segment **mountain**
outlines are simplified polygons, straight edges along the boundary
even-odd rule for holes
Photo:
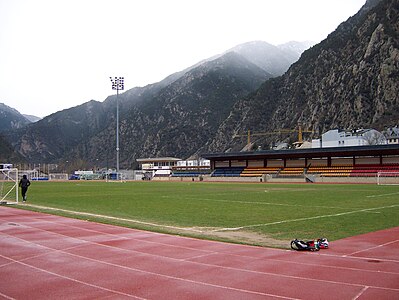
[[[30,161],[42,161],[51,162],[59,160],[70,148],[90,138],[91,136],[104,129],[105,125],[102,121],[106,118],[107,111],[103,109],[103,105],[99,102],[93,100],[82,105],[53,114],[37,122],[20,129],[9,132],[7,138],[18,152]]]
[[[120,113],[121,166],[129,167],[134,158],[146,156],[163,156],[172,155],[185,157],[193,153],[209,139],[228,115],[232,107],[237,100],[258,88],[271,75],[236,53],[231,52],[212,60],[206,61],[184,72],[172,75],[159,83],[132,89],[120,94],[118,98]],[[26,127],[9,133],[7,137],[11,142],[15,149],[30,161],[44,161],[48,162],[80,160],[114,165],[115,155],[115,118],[116,96],[110,96],[103,103],[92,101],[79,106],[56,113]]]
[[[0,133],[0,163],[21,163],[26,162],[25,160],[19,153],[15,152],[12,146],[4,136]]]
[[[33,123],[38,121],[42,119],[41,118],[36,116],[32,115],[23,114],[24,117],[29,121]]]
[[[203,147],[201,151],[225,151],[231,149],[239,150],[246,142],[231,138],[238,133],[244,133],[249,129],[253,132],[273,132],[280,129],[295,129],[299,121],[304,128],[315,131],[313,136],[334,128],[370,128],[381,129],[385,126],[392,126],[397,124],[399,117],[399,44],[398,0],[368,1],[358,13],[343,23],[323,41],[303,53],[301,57],[283,76],[266,81],[255,93],[236,102],[227,119],[222,123],[214,140]],[[285,137],[271,134],[258,138],[256,143],[264,148],[268,148],[272,143]],[[291,134],[291,141],[295,141],[295,136]]]
[[[299,41],[291,41],[277,46],[280,50],[284,51],[293,62],[296,62],[300,57],[302,53],[314,45],[315,43],[311,41],[297,42]]]
[[[5,131],[5,130],[22,128],[31,122],[25,117],[16,110],[8,106],[3,103],[0,103],[0,131]]]
[[[290,42],[279,46],[275,46],[263,41],[254,41],[242,44],[228,50],[227,52],[234,52],[239,54],[251,62],[268,72],[274,77],[284,74],[293,63],[298,60],[298,59],[303,52],[311,46],[311,43],[307,42]]]

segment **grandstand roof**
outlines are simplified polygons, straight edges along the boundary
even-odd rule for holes
[[[202,157],[212,160],[227,160],[236,159],[240,160],[247,159],[278,159],[307,158],[337,157],[369,156],[392,155],[399,155],[399,144],[391,144],[389,145],[356,146],[348,147],[340,147],[318,148],[299,149],[281,150],[266,150],[258,151],[238,152],[216,153],[203,154]]]
[[[160,157],[158,158],[141,158],[137,159],[137,162],[142,163],[159,162],[174,162],[181,161],[181,159],[180,158],[170,157]]]

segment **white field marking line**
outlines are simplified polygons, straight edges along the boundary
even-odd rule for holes
[[[353,253],[347,254],[343,257],[347,256],[351,256],[359,253],[364,252],[375,249],[389,245],[394,243],[399,242],[399,239],[397,240],[392,241],[382,244],[376,246],[361,250],[353,252]]]
[[[27,244],[33,244],[29,241],[27,241],[17,237],[6,234],[8,235],[4,238],[6,238],[19,240]],[[20,260],[21,261],[27,260],[32,258],[36,258],[47,254],[50,252],[45,252],[47,253],[43,253],[36,255],[30,256]],[[49,247],[38,244],[34,244],[40,248],[43,248],[43,250],[48,249],[55,251],[57,249],[49,248]],[[1,265],[0,264],[0,269],[3,267],[10,265],[14,263],[13,261],[10,261]],[[70,247],[72,248],[76,247],[75,245],[74,247]],[[0,254],[1,256],[1,252]]]
[[[16,298],[13,298],[0,292],[0,296],[10,300],[14,300]]]
[[[204,250],[199,250],[194,248],[179,246],[171,244],[157,242],[144,240],[131,237],[123,237],[127,240],[134,240],[136,241],[165,246],[191,250],[201,251],[206,253],[201,255],[189,257],[184,259],[176,259],[180,261],[185,261],[192,262],[191,260],[198,258],[205,257],[210,255],[221,254],[225,255],[226,253],[214,251]],[[42,231],[47,232],[69,238],[74,239],[85,242],[85,244],[73,246],[65,249],[72,249],[78,247],[83,246],[88,243],[99,244],[94,242],[74,237],[67,236],[59,233],[38,228],[36,229]],[[85,230],[103,235],[107,235],[115,237],[120,237],[120,235],[104,232],[96,230],[88,229],[77,226],[68,225],[66,225],[70,228],[76,228],[80,230]],[[345,267],[329,266],[327,265],[326,267],[343,270],[350,270],[359,271],[359,269]],[[383,271],[367,270],[365,271],[373,273],[395,274],[395,275],[399,273]],[[245,257],[253,259],[257,259],[257,257],[247,255],[227,254],[227,255],[232,256],[241,257]],[[162,257],[164,258],[166,257],[154,254],[150,254],[137,251],[133,251],[137,253],[158,257]],[[363,260],[367,260],[370,258],[352,257],[346,257],[350,259]],[[333,257],[342,258],[346,256],[338,255],[340,256],[318,253],[321,255],[327,255]],[[287,263],[287,261],[278,259],[267,259],[270,261],[274,261]],[[316,266],[314,264],[298,262],[296,264],[311,266]],[[282,251],[286,252],[291,250],[278,249],[274,249],[270,248],[269,250]],[[60,225],[59,223],[49,220],[45,220],[45,222]],[[398,261],[380,259],[381,261],[396,262]],[[113,226],[108,224],[101,224],[101,226]],[[57,250],[58,249],[48,248],[53,250]],[[154,233],[158,235],[163,235],[158,233]],[[98,245],[104,246],[102,243]],[[42,247],[49,248],[44,246],[40,245]],[[318,266],[321,264],[315,264]],[[26,241],[21,239],[22,241]],[[43,221],[42,219],[39,220]]]
[[[193,256],[186,258],[178,259],[181,261],[189,262],[192,263],[196,263],[195,261],[191,261],[194,259],[203,258],[211,255],[220,254],[219,252],[214,252],[212,253],[208,253],[200,255]]]
[[[295,265],[299,265],[314,266],[330,268],[344,270],[351,270],[364,272],[368,272],[382,274],[391,274],[398,275],[399,272],[394,272],[375,270],[363,269],[359,269],[350,267],[346,267],[330,265],[323,265],[323,263],[313,263],[295,262]],[[318,252],[317,255],[322,256],[326,256],[340,259],[344,258],[346,260],[368,260],[375,259],[377,258],[361,257],[350,256],[342,255],[338,255],[323,253]],[[216,254],[220,254],[239,257],[243,257],[255,259],[260,259],[254,256],[233,254],[219,252],[215,252]],[[269,261],[273,261],[287,263],[292,263],[292,261],[288,260],[272,258],[265,258]],[[399,260],[383,259],[377,259],[383,262],[395,263],[399,263]],[[313,256],[316,255],[312,252],[308,252],[304,251],[301,255],[311,255]],[[292,250],[277,249],[277,250],[287,252],[291,252]],[[270,250],[274,248],[266,248]]]
[[[130,237],[123,237],[129,240],[133,240],[165,246],[187,249],[188,250],[192,250],[193,248],[178,246],[170,244],[144,240]],[[348,259],[363,260],[367,260],[374,259],[376,258],[360,257],[352,257],[341,255],[337,255],[325,253],[319,253],[319,255],[340,258],[344,257]],[[101,234],[106,235],[114,236],[119,238],[122,236],[110,233],[104,232],[96,230],[83,228],[78,226],[73,226],[69,224],[67,226],[71,228],[77,228],[80,230],[85,230]],[[88,243],[92,243],[92,241],[88,241],[83,239],[72,237],[59,233],[38,228],[32,227],[34,229],[43,231],[69,238],[74,239]],[[210,251],[206,250],[198,250],[196,249],[194,250],[208,252],[208,254],[204,254],[204,256],[214,254],[221,254],[221,252]],[[35,218],[41,221],[44,221],[48,223],[65,226],[65,224],[60,224],[56,222],[48,220],[44,220],[40,218]],[[387,259],[379,259],[380,261],[398,263],[399,261],[395,260]],[[229,254],[234,256],[254,258],[255,257],[245,255],[241,255]],[[284,251],[286,252],[291,250],[277,249],[270,248],[269,250],[280,251]],[[101,226],[108,226],[112,227],[116,225],[101,224]],[[157,235],[163,235],[160,233],[151,232],[152,234]],[[313,265],[306,263],[298,263],[296,264]],[[352,269],[350,268],[337,267],[335,268]],[[191,258],[181,259],[187,261]],[[165,256],[153,255],[154,256],[164,257]],[[393,273],[389,272],[381,271],[384,273]],[[374,272],[373,270],[369,270],[367,271]],[[83,222],[85,220],[78,220]],[[145,253],[149,256],[151,254]],[[213,242],[212,240],[207,242]],[[136,251],[138,253],[144,253],[140,252]],[[188,236],[184,238],[189,238]],[[308,254],[307,252],[303,254]],[[273,259],[279,261],[279,260]]]
[[[320,208],[344,209],[348,209],[343,207],[323,206],[319,206],[299,205],[279,203],[264,202],[254,201],[246,201],[234,200],[220,199],[200,198],[191,197],[187,197],[184,199],[203,201],[225,202],[235,203],[246,204],[256,204],[277,206],[296,207],[304,207],[311,208],[315,207]],[[165,198],[173,198],[173,196],[162,196]]]
[[[195,248],[176,245],[166,243],[162,243],[154,241],[150,241],[131,237],[122,236],[125,240],[132,241],[137,241],[141,243],[145,243],[158,245],[181,249],[192,250],[205,253],[200,256],[205,256],[213,254],[217,254],[221,252],[218,252],[206,250],[201,249],[201,250]],[[41,218],[33,218],[42,222],[49,223],[62,226],[71,228],[75,228],[81,231],[85,230],[91,232],[107,236],[115,237],[120,239],[121,235],[91,229],[83,228],[78,226],[74,226],[69,224],[62,224],[55,222],[51,220],[45,220]],[[67,249],[82,246],[89,244],[95,244],[103,246],[103,244],[97,243],[92,242],[92,241],[70,236],[60,233],[35,227],[31,225],[23,225],[28,227],[55,235],[58,235],[70,239],[80,241],[85,243],[67,248]],[[179,259],[182,261],[188,261],[192,257],[184,259]],[[26,242],[25,240],[19,238],[14,236],[9,236],[13,238],[19,239]],[[158,235],[162,235],[161,233],[157,233],[151,232],[151,234]],[[150,254],[142,252],[136,251],[135,252],[148,255]],[[101,226],[113,226],[108,224],[101,224]],[[164,257],[166,256],[151,255],[157,257]],[[84,222],[84,220],[80,220],[78,221]],[[39,245],[46,248],[49,247]],[[54,250],[58,249],[48,248]]]
[[[193,248],[179,246],[151,241],[145,241],[133,238],[127,238],[127,240],[135,240],[141,242],[145,242],[154,244],[191,250],[201,251],[205,252],[204,254],[186,258],[178,259],[160,255],[147,253],[134,250],[123,249],[108,245],[101,244],[96,242],[78,239],[80,238],[66,236],[59,233],[37,228],[39,230],[57,235],[84,242],[85,243],[61,249],[52,248],[38,244],[40,247],[50,249],[54,251],[65,251],[76,248],[93,244],[114,249],[133,252],[144,255],[163,258],[176,261],[183,261],[198,264],[204,264],[199,262],[191,261],[194,259],[204,257],[211,255],[220,255],[220,254],[238,257],[245,257],[253,259],[257,259],[259,258],[247,255],[228,254],[223,252],[204,250],[200,250]],[[328,265],[324,267],[342,270],[363,271],[373,273],[398,275],[399,273],[375,270],[364,270],[353,268],[332,266]],[[319,255],[324,255],[339,258],[362,260],[368,260],[372,258],[352,257],[347,257],[340,255],[332,255],[319,253]],[[316,266],[320,266],[320,264],[313,264],[309,263],[295,262],[296,265]],[[90,230],[90,231],[101,234],[119,237],[115,234],[111,234],[100,231]],[[274,261],[286,263],[290,263],[291,262],[279,259],[272,259],[268,258],[267,261]],[[287,252],[291,250],[275,249],[270,248],[270,250]],[[30,242],[17,237],[11,236],[12,238],[19,239],[27,243],[32,243]],[[397,261],[379,259],[380,261],[397,262]],[[72,228],[82,229],[81,227],[73,226],[68,226]],[[55,222],[46,220],[46,222],[60,225]],[[42,256],[37,254],[37,256],[29,257],[27,259]],[[250,270],[234,268],[237,270],[250,271]],[[107,224],[100,224],[102,225],[111,226]],[[220,267],[219,265],[211,265],[213,266]],[[42,255],[48,254],[47,252]]]
[[[83,228],[78,226],[74,226],[67,224],[62,224],[49,220],[44,220],[40,218],[34,218],[43,222],[44,222],[71,228],[75,228],[80,231],[86,231],[95,233],[107,236],[115,237],[116,238],[121,239],[121,237],[126,240],[129,241],[133,240],[142,243],[154,244],[163,246],[167,246],[181,249],[194,250],[205,253],[203,254],[206,255],[217,253],[217,252],[206,250],[200,250],[193,248],[170,244],[140,239],[132,237],[127,237],[122,234],[122,235],[95,230],[91,229]],[[81,241],[85,243],[93,243],[92,241],[67,235],[49,230],[44,229],[35,227],[31,225],[23,225],[31,228],[45,232],[64,237],[70,239],[74,239],[78,241]],[[155,233],[151,232],[151,234],[163,235],[159,233]],[[100,224],[102,225],[113,226],[108,224]],[[85,220],[79,220],[83,222]],[[81,246],[80,244],[76,246]]]
[[[23,259],[18,260],[18,262],[22,262],[33,259],[38,258],[52,253],[61,252],[69,253],[64,251],[66,251],[82,247],[83,245],[81,244],[69,247],[67,247],[63,249],[50,248],[50,247],[34,243],[34,246],[35,245],[48,250],[50,251],[27,257]],[[11,258],[9,262],[0,266],[0,268],[6,266],[13,264],[15,264],[15,260]],[[33,244],[31,241],[24,240],[20,238],[11,236],[15,239],[21,240],[27,244]],[[6,257],[1,254],[0,255],[1,256]]]
[[[79,247],[86,246],[90,244],[113,249],[122,252],[132,252],[137,253],[143,255],[156,257],[174,261],[182,261],[194,264],[229,270],[237,271],[246,273],[250,273],[273,276],[280,277],[303,280],[308,281],[316,281],[318,282],[352,286],[358,286],[363,287],[363,284],[355,284],[343,282],[339,282],[335,281],[301,277],[290,275],[276,274],[276,273],[257,271],[223,266],[199,262],[189,261],[186,259],[178,259],[165,256],[152,254],[130,249],[125,249],[90,241],[85,241],[85,243],[80,245],[75,245],[75,246],[66,248],[66,250]],[[119,265],[87,257],[80,255],[67,252],[62,249],[55,249],[45,246],[40,245],[40,246],[59,252],[69,255],[101,263],[131,270],[135,270],[146,273],[153,274],[159,276],[171,277],[171,276],[138,269]],[[373,287],[379,289],[399,291],[399,289],[385,288],[384,287],[372,286]],[[177,277],[176,279],[183,280],[183,281],[196,282],[191,280]],[[26,241],[17,237],[13,237],[29,243],[36,244],[30,241]],[[197,282],[201,284],[208,285],[207,283]],[[368,272],[370,270],[360,270]],[[215,253],[220,254],[220,252],[212,252]],[[254,257],[242,255],[245,257]],[[388,273],[386,272],[378,272],[379,273]],[[75,239],[72,236],[71,239]],[[337,256],[341,258],[343,256]],[[353,258],[352,256],[347,258]],[[303,264],[301,263],[295,263],[298,264]],[[236,256],[241,256],[233,254]],[[64,235],[58,234],[62,236]],[[212,286],[214,285],[208,284]],[[229,289],[231,288],[225,287]]]
[[[358,260],[376,260],[376,258],[374,257],[363,257],[349,256],[345,254],[341,255],[330,254],[324,253],[320,253],[317,255],[326,256],[340,258],[344,258]],[[395,260],[389,259],[378,258],[379,261],[393,263],[399,263],[399,260]],[[303,253],[303,255],[307,254],[309,253]],[[309,254],[311,254],[310,252]],[[378,272],[380,272],[379,270]],[[389,271],[388,273],[390,273]],[[394,274],[396,274],[395,272]]]
[[[133,271],[136,271],[161,277],[165,277],[170,279],[174,279],[182,281],[186,281],[192,283],[212,286],[226,289],[230,289],[240,291],[270,296],[275,296],[281,298],[288,298],[286,297],[280,296],[258,292],[251,291],[229,287],[212,284],[207,283],[174,276],[148,271],[116,264],[87,257],[76,254],[66,252],[65,254],[88,260],[96,262],[100,264],[104,264],[116,267]],[[235,271],[246,273],[251,273],[261,275],[266,275],[278,277],[308,281],[314,281],[324,283],[343,285],[350,286],[359,287],[363,287],[366,285],[361,284],[342,282],[335,281],[302,277],[291,275],[276,274],[276,273],[249,270],[210,264],[206,263],[192,262],[188,263],[206,266],[210,267]],[[113,248],[118,250],[122,252],[134,252],[143,253],[133,250],[129,250],[117,248],[107,245],[101,245],[101,246]],[[376,286],[372,286],[372,287],[385,290],[399,291],[399,289],[392,288],[388,288]],[[168,258],[170,257],[159,256],[167,259],[179,261],[184,261],[180,259]],[[63,250],[57,250],[60,252],[64,252]],[[293,299],[292,297],[287,299]]]
[[[123,237],[128,240],[132,240],[160,245],[165,246],[180,248],[189,250],[193,250],[206,252],[203,256],[215,254],[221,254],[226,255],[226,253],[222,252],[205,250],[200,250],[193,248],[188,247],[178,246],[171,244],[144,240],[131,237]],[[375,258],[347,256],[343,255],[337,255],[325,253],[318,253],[318,255],[339,258],[343,258],[353,260],[366,260],[375,259]],[[105,246],[106,245],[95,243],[91,241],[65,235],[59,233],[30,226],[31,227],[44,232],[48,232],[52,234],[58,235],[72,239],[74,239],[88,243],[99,244],[97,245]],[[91,232],[98,233],[104,235],[114,236],[120,239],[120,235],[105,232],[97,230],[83,228],[78,226],[66,225],[71,228],[76,228],[80,230],[86,230]],[[64,224],[60,224],[51,220],[44,220],[41,218],[34,218],[43,222],[51,223],[56,225],[67,226]],[[148,255],[158,257],[168,258],[173,259],[173,258],[153,254],[143,253],[145,252],[134,251],[134,252]],[[257,257],[247,255],[227,254],[231,256],[244,257],[252,258],[253,259],[257,259]],[[392,274],[398,274],[394,272],[367,270],[365,271],[370,272],[374,272]],[[279,251],[288,252],[292,250],[278,249],[268,248],[269,251]],[[387,259],[379,259],[380,261],[398,263],[399,261],[395,260]],[[326,266],[329,267],[333,267],[339,269],[359,270],[358,269],[342,267]],[[296,262],[296,264],[307,265],[313,266],[315,264]],[[116,225],[105,224],[101,224],[101,226],[113,227]],[[182,261],[188,261],[193,258],[187,258],[185,259],[175,259]],[[287,261],[276,259],[267,259],[269,260],[285,262]],[[157,235],[162,235],[161,233],[151,232],[152,234]],[[83,245],[78,245],[70,247],[71,248],[78,247]],[[218,243],[215,241],[206,241],[213,243],[213,242]],[[187,239],[193,239],[188,237],[184,237]],[[302,253],[305,254],[314,255],[309,253]],[[14,236],[10,237],[20,239]],[[80,220],[78,221],[84,222],[84,220]],[[26,242],[25,240],[21,239],[21,240]],[[39,245],[45,247],[45,246]]]
[[[272,294],[231,287],[208,283],[204,282],[196,281],[185,278],[181,278],[174,276],[167,275],[159,273],[148,271],[107,262],[67,252],[63,250],[56,250],[56,252],[60,252],[65,254],[71,256],[77,257],[84,260],[88,260],[99,264],[103,264],[114,267],[136,272],[141,273],[147,274],[159,277],[163,277],[169,279],[207,286],[228,290],[236,291],[248,294],[267,296],[284,299],[298,299],[289,297]],[[93,284],[79,280],[66,276],[50,271],[36,267],[26,263],[10,258],[4,256],[0,254],[0,257],[11,260],[15,263],[23,265],[43,272],[79,283],[107,291],[137,299],[146,299],[140,297],[113,290],[106,288]],[[127,250],[123,249],[123,251],[129,251]],[[117,248],[115,249],[122,250]]]
[[[116,294],[126,296],[132,298],[146,300],[146,298],[143,298],[129,294],[110,289],[106,288],[93,284],[76,279],[66,276],[50,271],[40,268],[34,266],[11,258],[5,257],[4,256],[0,254],[0,257],[6,258],[10,260],[14,261],[14,263],[19,264],[48,274],[78,283],[95,288],[106,291]]]
[[[396,205],[385,206],[381,207],[364,209],[346,212],[334,214],[324,215],[311,217],[294,219],[279,221],[269,223],[259,224],[248,225],[237,227],[227,228],[223,228],[218,230],[214,230],[215,232],[218,231],[233,231],[248,228],[266,226],[274,225],[278,224],[294,222],[303,221],[322,218],[335,217],[345,215],[353,214],[361,212],[367,212],[375,210],[389,208],[398,207],[399,205],[399,204]]]
[[[349,259],[364,260],[374,259],[376,258],[358,257],[351,257],[344,255],[336,255],[324,253],[319,253],[320,255],[340,258],[344,257]],[[61,235],[61,236],[86,242],[92,242],[86,240],[68,236],[59,233],[41,229],[35,228],[36,230],[40,230],[54,234]],[[145,240],[144,242],[173,247],[186,249],[190,250],[193,248],[179,246],[175,246],[170,244],[148,241]],[[88,231],[102,234],[106,235],[115,236],[119,238],[122,236],[111,233],[104,232],[96,230],[88,229],[84,228],[84,230]],[[56,222],[48,220],[44,220],[40,218],[35,218],[43,221],[59,225],[65,226],[65,224],[60,224]],[[380,261],[397,263],[399,261],[395,260],[387,259],[379,259]],[[138,241],[143,242],[143,240],[130,237],[123,237],[128,240],[134,240]],[[203,256],[214,254],[218,254],[221,252],[209,251],[209,253]],[[69,224],[67,224],[68,227],[75,228],[79,228],[81,231],[83,228],[77,226],[73,226]],[[100,224],[103,226],[113,226],[108,224]],[[314,264],[299,263],[297,264],[312,265]],[[243,255],[241,256],[245,257],[254,258],[251,256],[247,256]],[[349,269],[353,269],[351,268],[336,267],[338,268]],[[278,251],[291,251],[289,250],[275,250]],[[157,235],[161,235],[163,234],[157,233],[152,233]],[[183,259],[187,261],[191,258]],[[391,272],[383,272],[388,273],[397,274]],[[369,270],[367,271],[374,272],[373,270]],[[207,251],[205,250],[199,250],[202,251]],[[83,219],[79,221],[84,221]],[[137,252],[140,253],[142,252]],[[232,255],[234,254],[229,254]],[[156,256],[158,255],[153,255]],[[164,256],[159,256],[162,257]],[[275,260],[278,261],[280,260]]]
[[[371,273],[386,274],[399,275],[399,272],[394,272],[375,270],[363,269],[359,269],[351,267],[346,267],[330,265],[325,265],[322,263],[312,263],[298,262],[294,262],[295,265],[313,266],[343,270],[347,270]],[[342,258],[352,260],[366,260],[375,259],[377,258],[355,257],[351,257],[343,255],[335,255],[331,254],[317,253],[318,255],[323,256],[327,256],[342,259]],[[242,255],[219,252],[210,253],[202,256],[203,257],[214,254],[222,254],[228,256],[244,257],[254,259],[259,259],[261,258],[247,255]],[[272,258],[264,258],[268,261],[272,261],[290,264],[294,263],[289,260],[280,259]],[[393,260],[381,259],[377,259],[384,262],[388,262],[399,263],[399,261]],[[191,257],[186,259],[182,259],[180,260],[189,261],[197,257]],[[302,255],[314,255],[314,253],[303,252]],[[280,251],[285,252],[291,252],[292,250],[277,249]],[[198,258],[201,258],[201,255],[198,254]],[[266,248],[270,250],[274,248]]]
[[[163,274],[148,271],[140,270],[139,269],[122,266],[116,265],[109,263],[100,261],[98,262],[103,263],[114,266],[124,268],[135,271],[160,277],[165,277],[169,279],[175,280],[192,283],[192,284],[196,284],[213,287],[223,289],[235,291],[248,294],[260,295],[265,296],[269,296],[282,299],[299,299],[297,298],[288,297],[274,294],[252,291],[250,290],[237,288],[215,284],[192,280],[186,278],[182,278]],[[207,266],[211,266],[215,267],[213,265],[209,265]]]
[[[106,219],[112,220],[123,221],[133,223],[156,227],[167,228],[178,230],[192,231],[202,233],[203,231],[198,230],[188,227],[182,227],[167,225],[162,225],[154,223],[141,221],[138,220],[122,218],[103,215],[84,212],[73,211],[57,208],[48,207],[36,205],[28,204],[24,204],[29,206],[38,208],[51,210],[65,212],[70,213],[76,215],[84,216],[88,216]]]
[[[399,192],[394,192],[396,193],[381,194],[375,195],[371,195],[365,196],[368,198],[381,197],[394,195],[398,195],[399,193]]]
[[[118,237],[118,239],[130,239],[130,238],[122,236],[123,235],[117,235],[112,233],[102,232],[95,230],[87,228],[84,228],[67,224],[55,222],[50,220],[46,220],[41,218],[36,218],[34,219],[39,220],[42,222],[50,223],[58,225],[63,227],[76,228],[80,230],[78,231],[83,231],[83,230],[87,232],[100,233],[104,235],[106,235]],[[69,236],[60,234],[56,232],[48,230],[44,230],[40,228],[35,227],[31,225],[28,225],[24,224],[20,226],[26,227],[33,228],[36,230],[41,230],[45,232],[49,232],[54,234],[58,234],[66,237],[73,238],[75,238]],[[79,221],[83,221],[85,220],[81,220]],[[104,224],[102,225],[106,225],[108,224]],[[86,241],[84,240],[82,239],[82,241]]]
[[[358,299],[369,287],[370,286],[366,286],[352,299],[354,300]]]

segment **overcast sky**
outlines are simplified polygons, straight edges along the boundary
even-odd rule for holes
[[[291,41],[321,41],[341,23],[357,12],[366,0],[111,0],[0,0],[0,102],[12,107],[23,113],[43,117],[60,110],[72,107],[91,100],[103,101],[107,96],[115,93],[111,88],[110,76],[125,76],[125,90],[159,81],[169,75],[192,65],[201,60],[222,52],[239,44],[255,40],[262,40],[275,45]]]

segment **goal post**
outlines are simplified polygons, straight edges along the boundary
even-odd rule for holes
[[[105,175],[106,182],[126,182],[126,179],[124,174],[122,173],[112,172],[114,173],[109,173]]]
[[[386,172],[378,172],[377,175],[377,185],[399,185],[399,172],[390,172],[384,171]]]
[[[17,204],[18,202],[18,179],[19,181],[18,173],[18,169],[14,168],[10,169],[0,169],[0,203],[3,204]]]
[[[51,181],[58,180],[62,180],[62,181],[70,179],[68,178],[68,173],[50,173],[49,176],[49,180]]]

